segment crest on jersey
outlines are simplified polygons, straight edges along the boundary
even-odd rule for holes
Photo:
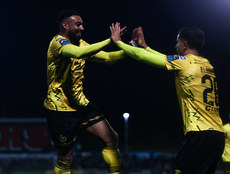
[[[59,136],[59,141],[62,143],[66,142],[67,138],[66,136],[62,135]]]
[[[68,39],[63,39],[58,42],[63,46],[71,43],[70,42]]]

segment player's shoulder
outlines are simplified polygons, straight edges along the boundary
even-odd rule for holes
[[[224,127],[224,129],[230,130],[230,123],[227,123],[223,125]]]
[[[66,38],[60,35],[55,35],[57,36],[54,36],[50,43],[49,48],[50,46],[52,50],[53,49],[59,48],[68,44],[71,44],[71,42]]]
[[[213,67],[209,60],[209,59],[206,58],[201,56],[191,55],[190,54],[192,64],[196,64],[201,65],[204,67],[208,68],[209,69],[213,69]]]
[[[89,45],[85,40],[81,39],[80,40],[80,44],[78,45],[82,46],[86,46]]]
[[[177,60],[187,60],[186,56],[174,55],[168,55],[166,56],[168,61],[171,62]]]
[[[186,55],[186,57],[192,60],[202,63],[210,63],[208,59],[202,56],[198,55],[188,54],[190,55]]]
[[[57,35],[53,38],[52,43],[53,44],[56,46],[63,46],[68,44],[72,44],[71,43],[68,39],[63,36],[59,35]]]

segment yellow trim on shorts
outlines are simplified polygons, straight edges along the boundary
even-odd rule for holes
[[[98,116],[97,116],[91,119],[89,119],[89,121],[82,123],[81,126],[85,126],[86,125],[91,121],[97,120],[98,119],[102,117],[102,115]]]

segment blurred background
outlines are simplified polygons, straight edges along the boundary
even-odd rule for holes
[[[107,1],[103,0],[94,1],[86,0],[82,1],[72,0],[61,1],[57,0],[43,1],[45,0],[23,1],[10,0],[5,2],[0,6],[1,22],[1,82],[0,89],[1,93],[0,102],[0,166],[5,172],[15,167],[15,171],[20,170],[14,165],[19,162],[19,167],[26,163],[23,159],[27,160],[28,165],[24,169],[35,169],[40,163],[47,170],[52,169],[56,157],[48,134],[42,107],[47,88],[46,83],[46,53],[50,41],[58,32],[56,17],[59,12],[64,9],[73,9],[79,11],[83,20],[85,30],[82,38],[89,43],[94,43],[110,37],[109,27],[111,23],[120,22],[122,26],[127,26],[128,30],[122,38],[127,44],[131,39],[132,30],[138,26],[142,26],[147,44],[152,48],[165,54],[175,54],[176,35],[179,29],[186,26],[198,26],[206,32],[206,43],[201,55],[208,58],[215,68],[218,83],[220,104],[220,113],[225,123],[228,119],[230,107],[230,87],[229,68],[230,58],[229,54],[230,36],[229,8],[230,1],[226,0],[172,0],[156,0],[152,1],[146,0]],[[85,69],[85,81],[84,88],[87,98],[92,102],[98,105],[112,126],[120,136],[120,148],[125,160],[131,162],[131,158],[138,163],[123,163],[124,167],[136,166],[144,159],[148,160],[147,170],[157,164],[161,165],[165,163],[166,167],[159,172],[167,171],[171,164],[171,160],[181,145],[183,136],[182,120],[175,90],[173,73],[158,69],[138,62],[130,58],[128,58],[113,65],[109,65],[87,62]],[[76,167],[84,168],[83,157],[96,158],[100,150],[100,142],[84,132],[78,138],[75,157]],[[123,117],[123,113],[129,113],[130,117],[126,123]],[[42,159],[47,159],[47,161],[38,161]],[[167,162],[158,162],[162,159]],[[144,169],[143,164],[139,169]],[[77,158],[78,154],[82,158]],[[128,138],[126,135],[128,130]],[[128,143],[128,151],[126,148]]]

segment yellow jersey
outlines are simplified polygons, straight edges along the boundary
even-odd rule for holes
[[[225,142],[225,146],[224,151],[222,155],[222,158],[223,162],[230,162],[230,123],[228,123],[224,125]]]
[[[183,118],[184,128],[184,134],[190,131],[197,131],[214,130],[218,131],[223,132],[223,126],[222,121],[219,115],[218,91],[216,79],[213,66],[210,63],[206,58],[201,57],[189,54],[185,56],[173,55],[164,56],[167,69],[170,70],[174,70],[175,74],[175,82],[177,94]]]
[[[64,37],[60,35],[56,35],[50,43],[47,54],[47,78],[48,90],[47,95],[44,102],[44,105],[47,109],[59,111],[75,111],[82,107],[86,106],[89,102],[83,92],[83,82],[84,78],[83,69],[85,65],[86,58],[79,58],[81,59],[63,57],[61,53],[63,49],[66,45],[71,44],[69,40]],[[81,39],[79,46],[84,46],[89,45],[85,41]]]

